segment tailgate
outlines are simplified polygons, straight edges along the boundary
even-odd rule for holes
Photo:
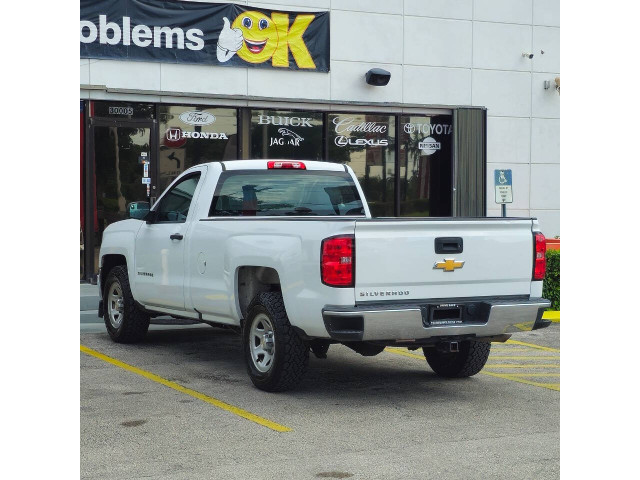
[[[533,261],[532,219],[474,219],[434,220],[422,219],[410,220],[374,219],[356,221],[355,233],[356,257],[355,295],[357,302],[411,299],[439,299],[469,297],[513,295],[530,295]],[[462,239],[462,253],[436,253],[436,239],[446,239],[444,249],[456,251],[455,239]]]

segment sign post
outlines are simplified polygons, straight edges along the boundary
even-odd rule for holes
[[[512,180],[512,169],[496,169],[494,172],[495,198],[495,202],[501,205],[501,216],[506,218],[506,203],[513,203]]]

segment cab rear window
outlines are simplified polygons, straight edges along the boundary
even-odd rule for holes
[[[231,171],[223,172],[218,183],[209,213],[212,217],[231,216],[324,216],[364,215],[363,205],[354,182],[346,172],[336,172],[300,171],[289,170],[285,171],[263,170],[259,171]]]

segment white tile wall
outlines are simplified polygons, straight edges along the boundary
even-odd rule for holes
[[[415,66],[405,65],[403,76],[403,102],[416,104],[467,105],[471,104],[471,69]]]
[[[532,27],[527,25],[521,25],[498,23],[474,22],[473,31],[473,68],[527,71],[531,71],[532,61],[521,54],[531,52]]]
[[[531,92],[532,102],[532,116],[546,118],[559,118],[560,114],[560,97],[555,88],[554,78],[560,74],[548,73],[533,73],[532,78]],[[544,81],[548,79],[551,83],[551,87],[547,90],[544,89]]]
[[[404,16],[404,64],[457,67],[470,67],[472,59],[472,23],[467,21]]]
[[[531,209],[560,209],[560,168],[559,164],[531,164]]]
[[[473,0],[404,0],[404,12],[405,16],[423,16],[439,18],[447,18],[472,20]]]
[[[81,59],[80,62],[80,84],[90,84],[90,62],[93,60],[87,59]]]
[[[355,12],[337,10],[331,12],[330,26],[331,32],[331,59],[370,62],[395,63],[401,63],[403,52],[403,16]]]
[[[491,163],[487,162],[487,210],[492,209],[501,208],[495,202],[494,169],[512,169],[513,193],[513,203],[509,204],[507,208],[519,210],[525,210],[529,209],[530,179],[530,166],[526,164],[498,163]]]
[[[531,25],[532,15],[532,0],[474,0],[474,20],[497,22],[527,24]]]
[[[533,59],[533,70],[536,72],[556,72],[560,70],[560,29],[556,27],[547,27],[533,26],[533,51],[535,55]],[[540,53],[544,50],[544,54]]]
[[[531,74],[526,72],[484,70],[474,69],[472,76],[472,97],[473,105],[484,106],[488,107],[488,114],[498,116],[530,117],[531,113]]]
[[[334,10],[347,10],[382,13],[403,15],[403,5],[402,1],[374,0],[331,0],[331,8]]]
[[[531,163],[560,163],[560,119],[546,119],[532,118],[531,141]]]
[[[248,95],[253,96],[287,98],[326,99],[330,98],[330,79],[325,73],[292,71],[284,70],[262,69],[247,69],[247,89]]]
[[[391,78],[389,84],[383,87],[366,85],[365,74],[369,69],[380,65],[368,63],[335,61],[331,65],[332,70],[331,79],[331,100],[379,102],[402,102],[402,95],[403,73],[401,65],[383,65],[383,67],[391,73]]]
[[[560,235],[560,209],[548,210],[538,210],[532,209],[530,212],[530,216],[538,219],[540,229],[546,238],[553,238],[556,236]]]
[[[533,25],[542,25],[560,27],[560,0],[533,0]]]
[[[506,209],[506,215],[509,217],[531,217],[530,210],[517,209],[513,209],[508,203]],[[501,210],[493,208],[487,211],[487,216],[492,217],[501,217]],[[494,203],[495,206],[501,206]]]
[[[208,65],[159,64],[162,66],[161,73],[162,90],[170,92],[181,92],[208,93],[232,95],[247,95],[247,68],[215,67]]]
[[[93,85],[103,85],[115,88],[136,89],[156,91],[160,90],[160,73],[161,63],[128,61],[106,60],[102,60],[92,59],[90,65],[90,83]]]
[[[327,10],[330,6],[331,0],[253,0],[249,0],[246,4],[258,6],[264,8],[270,8],[286,10],[296,10],[301,8]]]
[[[494,117],[489,116],[487,120],[487,162],[495,163],[499,162],[510,163],[529,163],[531,150],[530,145],[530,136],[531,120],[528,118]]]

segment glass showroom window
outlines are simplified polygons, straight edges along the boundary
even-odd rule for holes
[[[452,115],[436,115],[434,116],[401,116],[400,133],[400,216],[450,216],[452,212]]]
[[[323,151],[322,140],[322,112],[289,111],[281,110],[261,110],[251,110],[251,159],[272,159],[321,160]]]
[[[328,114],[328,161],[346,163],[354,170],[363,189],[368,203],[373,216],[394,216],[395,148],[395,117],[389,115],[344,113],[344,114]]]
[[[175,106],[159,105],[159,126],[160,144],[158,163],[158,191],[162,192],[174,179],[184,171],[194,165],[207,162],[237,159],[237,109],[207,108],[200,106]]]

